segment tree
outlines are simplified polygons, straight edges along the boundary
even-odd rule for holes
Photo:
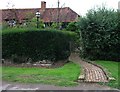
[[[68,11],[65,13],[64,14],[63,7],[65,4],[61,5],[63,6],[57,8],[57,12],[56,9],[54,9],[54,8],[50,10],[48,16],[49,14],[49,20],[50,18],[48,26],[53,28],[53,27],[57,28],[58,29],[62,29],[62,24],[64,23],[62,23],[64,19],[65,22],[68,16],[69,11],[68,13]],[[55,10],[56,12],[54,12]],[[56,26],[57,27],[55,27],[55,26]]]
[[[11,26],[13,27],[16,23],[18,25],[19,23],[19,21],[17,13],[19,13],[16,11],[18,10],[14,8],[15,6],[12,2],[8,2],[7,6],[9,11],[8,17],[10,18],[9,22],[11,22]],[[14,23],[12,22],[16,22]],[[13,16],[14,16],[14,17],[13,18]],[[15,19],[16,20],[14,20],[14,19]]]
[[[119,56],[120,50],[120,41],[119,26],[120,19],[118,19],[118,12],[117,12],[112,9],[108,9],[104,7],[100,8],[94,9],[89,10],[85,17],[81,17],[78,23],[80,32],[82,37],[81,37],[82,51],[81,51],[84,58],[94,59],[98,59],[111,60],[120,61],[120,54]]]

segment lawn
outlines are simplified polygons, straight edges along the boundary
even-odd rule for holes
[[[27,83],[34,83],[49,84],[60,86],[73,86],[77,85],[77,82],[74,81],[77,80],[78,77],[80,73],[80,66],[76,64],[72,63],[74,62],[70,62],[66,64],[63,67],[51,69],[39,68],[26,68],[10,67],[2,67],[2,76],[3,80],[8,81],[14,82]]]
[[[100,65],[106,70],[107,70],[108,73],[110,77],[114,77],[115,79],[115,81],[111,81],[108,83],[106,83],[106,85],[117,88],[120,86],[119,81],[120,83],[119,78],[118,73],[119,75],[118,71],[119,73],[120,71],[117,70],[119,70],[118,67],[120,65],[120,61],[118,64],[118,62],[108,61],[96,61],[96,64]]]

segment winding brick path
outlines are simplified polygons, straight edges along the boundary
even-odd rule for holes
[[[84,69],[85,75],[85,82],[108,82],[107,77],[104,73],[103,70],[96,66],[88,63],[86,62],[80,62]]]
[[[85,80],[87,83],[85,83],[83,82],[78,85],[79,86],[71,87],[61,87],[52,85],[38,84],[22,84],[2,81],[2,83],[0,80],[0,91],[3,90],[8,90],[8,91],[5,92],[9,92],[9,90],[27,90],[26,92],[30,92],[28,91],[31,90],[34,92],[35,89],[35,91],[36,92],[36,90],[61,90],[59,91],[64,90],[82,90],[79,92],[89,92],[89,90],[91,90],[90,92],[120,92],[118,89],[114,89],[104,85],[100,85],[97,83],[88,83],[89,82],[105,82],[107,81],[106,77],[101,69],[97,67],[86,62],[84,62],[80,59],[78,55],[74,54],[73,53],[70,57],[71,62],[72,61],[77,61],[74,63],[77,63],[81,65],[82,65],[83,68],[81,69],[84,69],[85,73],[84,71],[85,75]]]
[[[82,66],[84,73],[84,77],[85,77],[84,81],[87,82],[108,82],[107,77],[101,68],[98,67],[87,62],[81,60],[77,54],[78,53],[74,54],[76,53],[72,53],[69,59],[72,61],[74,61],[76,63],[80,64]]]

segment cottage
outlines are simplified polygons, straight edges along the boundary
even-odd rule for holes
[[[69,7],[57,8],[46,8],[46,3],[45,1],[41,1],[41,8],[24,9],[3,9],[2,12],[2,21],[5,21],[9,23],[9,24],[13,23],[16,24],[14,23],[24,24],[27,20],[32,18],[35,17],[35,13],[38,11],[39,11],[41,16],[40,17],[41,20],[47,25],[49,23],[58,22],[67,23],[72,22],[76,22],[79,16],[77,13],[70,8]]]

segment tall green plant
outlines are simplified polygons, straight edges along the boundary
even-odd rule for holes
[[[120,40],[119,25],[120,20],[119,19],[118,20],[119,16],[118,12],[115,11],[111,9],[108,9],[104,7],[100,8],[94,9],[89,10],[85,17],[80,18],[80,21],[78,23],[81,35],[81,42],[82,50],[81,48],[82,56],[85,58],[93,59],[97,59],[114,60],[119,61],[120,59],[120,44]]]

